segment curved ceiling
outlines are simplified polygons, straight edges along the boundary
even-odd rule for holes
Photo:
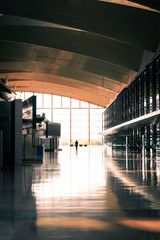
[[[160,41],[160,31],[159,27],[160,21],[160,7],[157,1],[152,0],[152,4],[144,0],[129,1],[125,0],[103,0],[99,1],[95,0],[46,0],[45,2],[41,0],[28,1],[18,0],[6,0],[0,2],[0,77],[8,80],[7,85],[15,91],[29,91],[49,93],[75,98],[105,107],[109,105],[115,98],[120,91],[129,83],[140,69],[145,55],[154,56],[158,49]]]

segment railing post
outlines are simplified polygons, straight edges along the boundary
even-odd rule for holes
[[[128,171],[128,136],[126,136],[126,168]]]
[[[142,158],[145,158],[145,141],[144,137],[146,136],[142,135]]]
[[[3,131],[0,131],[0,171],[3,166]]]

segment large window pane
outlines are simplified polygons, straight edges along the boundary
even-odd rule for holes
[[[31,92],[25,92],[25,94],[24,92],[25,100],[31,97],[32,95],[33,97],[33,93]]]
[[[88,110],[89,105],[87,102],[79,101],[80,100],[71,99],[72,104],[72,108],[70,111],[70,98],[63,97],[59,96],[54,96],[48,94],[44,94],[42,98],[42,93],[34,93],[37,97],[37,114],[43,115],[44,112],[46,114],[46,118],[50,121],[53,120],[53,122],[61,123],[61,138],[60,142],[63,144],[70,144],[70,134],[72,135],[71,137],[73,144],[77,139],[81,144],[88,143],[89,139],[89,132],[90,134],[90,138],[91,144],[98,144],[102,142],[102,136],[97,133],[102,132],[102,114],[105,109],[94,105],[90,104],[90,111]],[[33,93],[22,93],[18,92],[16,98],[22,98],[24,101],[24,94],[26,99],[33,95]],[[51,102],[53,96],[53,110],[51,108]],[[44,104],[41,103],[43,99]],[[91,117],[89,118],[89,112]],[[70,120],[70,115],[71,117],[71,123]],[[89,119],[90,119],[90,123],[89,124]]]
[[[53,96],[53,107],[56,108],[61,108],[61,96]]]
[[[62,97],[62,108],[70,108],[70,98]]]
[[[56,122],[61,123],[61,144],[64,144],[65,145],[70,143],[70,109],[64,109],[60,108],[62,109],[53,109],[53,121]]]
[[[79,108],[79,100],[72,99],[71,102],[72,109],[73,108]]]
[[[81,144],[82,143],[88,142],[88,132],[89,134],[88,125],[88,109],[72,109],[72,141],[78,140]]]
[[[80,101],[81,108],[88,108],[89,104],[88,102]]]
[[[105,110],[100,108],[98,109],[90,109],[90,134],[91,144],[98,144],[102,142],[102,136],[99,134],[102,130],[102,112]]]
[[[53,112],[53,121],[56,122],[60,120],[66,121],[70,121],[70,109],[54,109]]]
[[[42,108],[42,93],[35,93],[34,95],[36,96],[37,102],[37,108]]]
[[[98,108],[98,106],[93,104],[90,104],[90,108]]]
[[[44,96],[44,108],[51,108],[51,95],[47,94],[44,94],[43,98]]]

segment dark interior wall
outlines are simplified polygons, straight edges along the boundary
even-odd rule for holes
[[[0,130],[0,168],[1,170],[3,159],[3,131]]]
[[[0,132],[2,129],[3,133],[3,165],[7,165],[20,164],[22,163],[22,101],[20,100],[15,100],[11,102],[4,101],[0,101]]]
[[[8,102],[0,101],[0,130],[4,131],[3,132],[3,142],[4,158],[4,162],[6,163],[10,163],[12,162],[11,155],[11,147],[12,143],[11,138],[11,102]]]
[[[21,99],[17,99],[11,102],[12,116],[11,126],[12,130],[12,150],[12,157],[15,165],[16,164],[21,164],[22,162],[22,101]]]

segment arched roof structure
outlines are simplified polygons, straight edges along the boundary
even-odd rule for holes
[[[8,79],[7,85],[14,91],[30,91],[54,94],[78,99],[102,106],[106,107],[114,100],[117,95],[133,78],[136,74],[150,58],[154,56],[160,47],[160,3],[156,0],[135,0],[130,1],[124,0],[36,0],[6,0],[0,2],[0,78]]]

